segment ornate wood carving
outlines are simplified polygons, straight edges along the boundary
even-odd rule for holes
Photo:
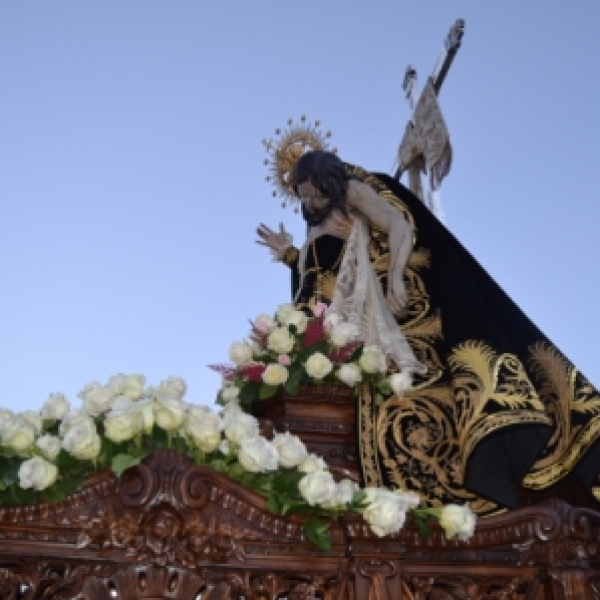
[[[283,518],[267,512],[263,498],[216,472],[196,465],[182,455],[162,450],[126,473],[120,481],[111,472],[102,472],[87,481],[82,491],[57,504],[0,509],[0,599],[108,600],[112,599],[251,600],[389,600],[404,597],[416,600],[485,599],[599,598],[600,580],[600,513],[554,501],[481,520],[470,543],[448,542],[437,528],[427,540],[421,539],[412,523],[397,535],[378,539],[359,516],[347,516],[332,526],[333,548],[327,553],[318,552],[301,534],[301,517]]]
[[[555,500],[481,520],[470,543],[449,542],[436,527],[429,538],[423,541],[411,522],[397,535],[379,539],[358,515],[349,515],[332,525],[332,550],[320,553],[302,536],[302,517],[281,517],[268,512],[263,498],[222,475],[171,451],[159,451],[125,473],[120,480],[106,470],[89,479],[80,492],[55,505],[0,508],[0,599],[29,600],[40,598],[75,600],[143,599],[216,600],[389,600],[401,598],[416,600],[444,600],[452,598],[487,600],[600,599],[600,513]],[[284,403],[271,418],[276,430],[282,422],[315,423],[310,397],[303,412]],[[334,444],[346,444],[347,429],[324,422],[316,430],[331,436]],[[326,401],[345,403],[349,399],[332,396]]]

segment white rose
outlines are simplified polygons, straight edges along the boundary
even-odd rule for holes
[[[365,501],[367,505],[363,512],[363,517],[369,524],[371,528],[376,535],[381,537],[399,531],[402,527],[405,521],[407,510],[418,505],[419,501],[419,496],[411,492],[393,491],[381,488],[365,488],[366,496]]]
[[[344,479],[336,484],[335,494],[329,502],[324,504],[324,508],[343,507],[352,502],[353,497],[355,492],[359,490],[359,487],[357,483],[349,479]]]
[[[349,343],[357,338],[359,333],[356,325],[348,322],[343,322],[334,326],[330,329],[329,336],[331,341],[335,346],[340,347],[346,346]]]
[[[270,316],[265,314],[261,314],[255,319],[254,323],[254,327],[261,332],[266,333],[271,332],[276,326],[275,321]]]
[[[88,414],[94,417],[98,416],[110,410],[112,407],[115,396],[114,390],[107,386],[103,386],[99,383],[95,381],[86,385],[77,395],[83,402],[83,408]]]
[[[230,346],[229,351],[229,358],[235,365],[239,367],[244,366],[248,364],[252,361],[253,356],[253,352],[252,347],[248,344],[244,342],[235,342]]]
[[[4,425],[4,424],[10,421],[14,417],[14,413],[12,410],[4,408],[0,408],[0,430]]]
[[[158,398],[168,398],[180,400],[184,397],[187,389],[187,384],[183,378],[175,376],[171,376],[161,382],[155,392]]]
[[[298,488],[301,495],[311,506],[327,504],[334,498],[336,491],[336,484],[333,477],[329,471],[315,471],[305,475],[298,484]]]
[[[3,426],[1,434],[3,445],[19,453],[27,452],[34,444],[35,440],[35,431],[33,426],[23,418],[17,415],[15,416]]]
[[[64,437],[62,443],[63,448],[79,460],[93,460],[98,457],[101,449],[101,439],[96,430],[95,423],[91,422],[80,421],[72,426]]]
[[[385,356],[379,347],[375,346],[367,346],[363,348],[359,363],[360,368],[367,373],[386,373],[387,367]]]
[[[264,383],[271,386],[277,386],[285,383],[287,380],[289,374],[287,368],[279,364],[269,364],[261,376]]]
[[[305,369],[309,376],[315,379],[321,380],[331,372],[333,365],[331,361],[326,356],[319,352],[312,354],[305,364]]]
[[[51,461],[55,460],[59,453],[61,448],[61,440],[56,436],[50,434],[46,434],[36,439],[36,445],[43,453],[46,458]]]
[[[360,368],[356,364],[351,363],[345,364],[340,367],[337,372],[337,377],[344,383],[350,387],[353,387],[362,380],[362,374]]]
[[[20,417],[27,422],[31,424],[37,434],[41,433],[43,427],[43,423],[41,414],[37,412],[31,410],[27,410],[20,413]]]
[[[302,441],[296,436],[287,431],[284,433],[279,433],[274,436],[272,442],[277,450],[279,457],[279,464],[285,468],[292,468],[297,466],[307,458],[308,454],[306,447]]]
[[[259,428],[257,420],[252,416],[240,410],[238,411],[240,412],[230,413],[229,418],[224,421],[224,432],[227,439],[231,442],[239,446],[243,440],[256,437],[259,433]]]
[[[227,427],[237,415],[244,412],[241,408],[237,399],[232,400],[220,411],[221,420],[222,418],[223,428]]]
[[[294,339],[291,335],[287,327],[278,327],[269,334],[267,341],[267,348],[279,354],[287,354],[294,348]]]
[[[163,397],[159,396],[156,400],[154,406],[154,415],[156,424],[161,428],[167,431],[173,431],[179,428],[183,423],[186,417],[187,405],[180,400],[172,397]]]
[[[218,447],[218,449],[222,454],[226,456],[229,455],[230,451],[229,442],[227,439],[223,439],[220,443]]]
[[[41,410],[42,419],[53,420],[59,420],[63,418],[70,409],[70,404],[66,397],[61,393],[56,393],[50,395],[44,404]]]
[[[58,474],[58,468],[53,464],[40,457],[34,457],[23,462],[20,466],[18,473],[20,487],[24,489],[32,488],[38,491],[44,490],[50,486],[56,481]]]
[[[254,473],[270,471],[276,470],[278,466],[278,455],[277,450],[273,444],[261,436],[256,436],[252,438],[247,438],[241,441],[238,454],[238,460],[245,470]]]
[[[134,411],[138,413],[141,417],[143,422],[143,429],[145,433],[150,433],[155,423],[155,418],[154,414],[155,410],[155,401],[150,399],[136,401],[134,407]]]
[[[241,389],[234,385],[227,385],[222,389],[220,393],[221,399],[225,402],[229,402],[237,398]]]
[[[311,472],[326,470],[327,466],[325,462],[322,457],[316,455],[311,453],[298,465],[298,471],[306,473],[313,473]]]
[[[89,426],[94,426],[94,421],[90,416],[81,409],[69,411],[62,419],[59,429],[59,435],[64,438],[64,436],[68,433],[69,429],[78,424],[83,423]]]
[[[403,370],[399,373],[396,373],[390,376],[390,386],[396,395],[401,398],[405,392],[412,388],[412,376],[410,371]]]
[[[122,395],[117,398],[113,408],[110,412],[106,414],[104,421],[104,434],[110,440],[116,443],[130,440],[142,431],[144,427],[144,422],[142,414],[136,410],[136,405],[129,397]]]
[[[119,374],[110,378],[110,379],[107,385],[113,392],[115,396],[124,395],[135,401],[141,399],[144,395],[146,379],[142,374],[131,374],[129,375]]]
[[[276,317],[278,322],[283,325],[287,324],[287,321],[290,314],[297,310],[293,304],[283,304],[278,307]]]
[[[298,310],[294,310],[287,315],[284,324],[287,326],[294,325],[296,329],[297,333],[301,334],[305,331],[308,323],[308,318],[304,312]]]
[[[194,444],[203,452],[209,453],[217,449],[221,441],[222,422],[219,416],[206,406],[193,406],[188,411],[187,416],[182,428],[185,435],[193,440]]]
[[[456,537],[462,541],[468,541],[474,533],[476,521],[475,515],[467,504],[463,506],[459,505],[450,504],[443,507],[441,513],[439,521],[440,525],[444,530],[445,536],[449,539]]]

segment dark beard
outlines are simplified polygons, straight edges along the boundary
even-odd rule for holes
[[[307,211],[303,204],[301,208],[302,215],[304,219],[310,227],[317,226],[321,224],[327,219],[334,209],[338,209],[345,214],[345,211],[338,205],[331,200],[328,205],[322,209],[318,210]]]

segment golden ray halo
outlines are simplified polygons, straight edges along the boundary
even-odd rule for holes
[[[266,181],[271,182],[274,187],[273,196],[282,198],[282,207],[286,207],[288,203],[294,205],[297,213],[299,201],[293,189],[292,173],[294,165],[300,157],[308,151],[317,150],[326,150],[336,153],[337,149],[330,149],[327,140],[332,136],[330,131],[323,133],[320,129],[321,122],[317,119],[313,123],[307,122],[306,116],[302,115],[299,124],[295,124],[291,118],[287,120],[287,129],[283,130],[279,128],[275,130],[276,138],[264,139],[262,143],[268,155],[264,162],[271,174],[266,177]]]

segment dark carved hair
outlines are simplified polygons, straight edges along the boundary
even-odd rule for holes
[[[322,194],[331,200],[331,210],[337,209],[347,216],[346,199],[349,177],[341,160],[334,153],[323,151],[308,151],[294,165],[292,175],[294,190],[298,196],[298,186],[304,183],[309,182]],[[308,220],[303,207],[302,213],[305,219]]]

